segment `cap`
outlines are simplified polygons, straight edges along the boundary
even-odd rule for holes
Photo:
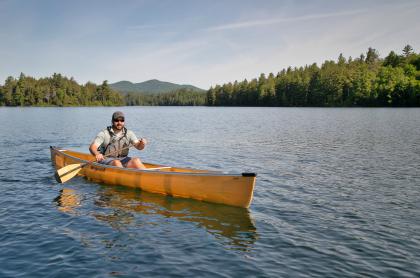
[[[116,120],[117,119],[122,118],[124,119],[125,117],[123,113],[124,112],[118,111],[117,111],[113,113],[112,117],[112,121]]]

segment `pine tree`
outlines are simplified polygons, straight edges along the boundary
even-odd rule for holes
[[[378,61],[379,57],[377,50],[370,47],[369,46],[366,56],[366,63],[371,64],[373,64]]]
[[[407,44],[403,49],[403,53],[405,57],[407,57],[411,55],[412,53],[413,55],[413,48],[409,45]]]

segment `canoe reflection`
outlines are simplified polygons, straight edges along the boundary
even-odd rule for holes
[[[97,206],[109,208],[113,209],[112,213],[107,215],[101,214],[95,214],[95,217],[99,220],[108,222],[113,227],[120,225],[128,224],[134,220],[134,216],[129,213],[132,212],[140,213],[144,215],[160,215],[167,217],[175,218],[182,221],[186,221],[196,223],[198,227],[203,228],[218,239],[226,243],[233,248],[237,248],[246,250],[253,245],[257,237],[256,228],[247,209],[208,203],[189,199],[175,198],[122,187],[107,187],[100,188],[98,193],[99,197],[95,202]]]
[[[137,213],[144,215],[154,215],[175,218],[181,221],[191,222],[197,224],[197,227],[204,229],[230,248],[238,249],[246,251],[253,245],[257,238],[256,228],[247,209],[203,202],[190,199],[176,198],[146,192],[123,187],[114,187],[104,186],[99,188],[94,197],[94,205],[101,208],[105,208],[105,210],[97,209],[93,212],[90,212],[97,220],[105,222],[115,229],[122,230],[128,226],[135,224]],[[78,207],[83,206],[81,194],[72,189],[64,188],[54,200],[57,204],[58,209],[66,213],[77,214]],[[82,198],[86,201],[91,198]],[[154,225],[158,223],[150,223]]]
[[[75,214],[75,208],[76,208],[81,205],[80,204],[80,198],[78,194],[77,194],[75,190],[67,188],[63,188],[65,189],[60,190],[60,194],[54,200],[57,204],[58,209],[63,212],[74,214]]]

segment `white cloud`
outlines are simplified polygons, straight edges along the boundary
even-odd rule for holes
[[[291,17],[282,18],[262,19],[251,21],[244,21],[221,25],[208,28],[207,30],[211,31],[228,30],[246,28],[263,26],[276,24],[290,22],[295,22],[313,20],[329,18],[334,17],[339,17],[355,15],[367,12],[364,10],[356,10],[354,11],[347,11],[331,13],[319,14]]]

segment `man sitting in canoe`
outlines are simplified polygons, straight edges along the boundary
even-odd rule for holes
[[[119,111],[112,114],[112,126],[110,126],[98,133],[98,134],[89,147],[90,152],[96,157],[96,161],[102,164],[110,165],[120,167],[134,168],[141,169],[145,169],[145,167],[139,158],[135,157],[128,157],[129,146],[132,145],[139,150],[143,150],[148,141],[144,137],[138,140],[136,136],[132,131],[125,128],[125,118],[123,113]]]

